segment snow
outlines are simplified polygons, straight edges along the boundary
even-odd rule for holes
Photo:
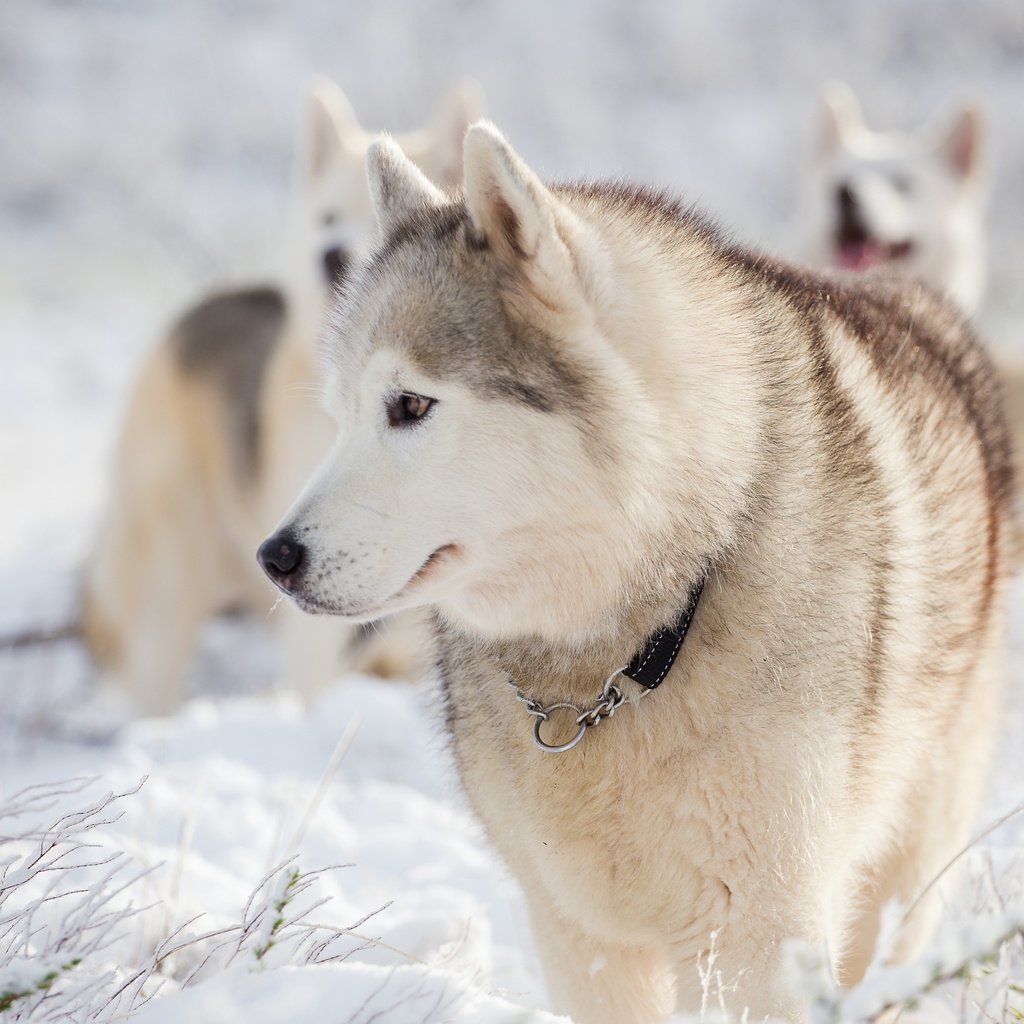
[[[392,0],[358,3],[183,0],[166,5],[7,0],[0,12],[0,94],[5,148],[0,166],[0,332],[5,358],[0,395],[0,634],[64,623],[74,612],[77,574],[102,502],[112,430],[133,371],[171,314],[207,286],[279,275],[284,196],[302,84],[315,71],[338,78],[367,125],[402,129],[418,123],[456,75],[479,80],[494,118],[528,159],[553,176],[623,174],[683,191],[748,241],[794,251],[793,218],[824,79],[845,77],[861,92],[871,124],[905,127],[972,97],[986,109],[993,139],[992,282],[980,324],[995,344],[1022,349],[1024,180],[1024,11],[1014,0],[871,0],[862,4],[726,1],[717,4],[481,2]],[[89,673],[78,649],[67,644],[0,654],[0,797],[45,781],[96,776],[90,788],[58,798],[68,810],[146,783],[119,803],[124,816],[95,830],[102,851],[125,851],[132,870],[153,869],[129,888],[136,914],[90,968],[96,977],[142,963],[184,921],[190,936],[238,924],[253,890],[289,856],[304,873],[341,864],[314,879],[323,924],[342,929],[372,914],[356,932],[377,940],[340,963],[261,962],[248,954],[182,988],[196,953],[185,948],[156,973],[164,985],[133,1019],[158,1024],[173,1021],[551,1021],[520,895],[483,839],[458,789],[442,736],[434,687],[342,678],[307,712],[290,693],[276,691],[277,654],[258,623],[225,621],[209,629],[193,674],[193,698],[175,718],[137,722],[109,745],[81,745],[53,734],[54,713],[78,699]],[[1012,662],[1003,739],[979,825],[1024,802],[1024,586],[1019,578],[1012,594]],[[957,925],[1018,897],[1024,823],[1017,817],[988,838],[971,865],[976,881],[952,909],[949,962],[974,939]],[[58,961],[39,953],[35,967],[19,959],[19,981],[44,975]],[[53,933],[63,909],[39,910]]]
[[[381,984],[396,965],[421,965],[419,974],[401,974],[410,987],[425,984],[423,999],[443,994],[444,985],[428,976],[423,964],[443,963],[449,975],[482,981],[485,992],[513,992],[517,1003],[541,1004],[536,965],[528,953],[527,928],[518,894],[488,849],[457,792],[450,766],[438,741],[429,689],[354,677],[339,682],[311,711],[303,711],[289,693],[192,702],[175,718],[136,722],[111,746],[87,749],[45,738],[3,762],[5,790],[87,771],[100,776],[95,788],[125,791],[146,780],[139,793],[123,802],[124,817],[100,830],[104,847],[124,849],[139,866],[156,868],[140,888],[140,900],[159,903],[135,927],[139,940],[154,946],[172,927],[203,914],[198,930],[207,931],[235,921],[254,887],[279,861],[296,854],[302,871],[339,864],[318,879],[317,894],[330,897],[323,919],[340,927],[373,914],[364,931],[387,945],[359,953],[361,968],[373,963],[379,971],[359,973],[360,985]],[[308,814],[339,740],[351,726],[355,732],[322,801]],[[196,1008],[233,994],[246,1009],[252,993],[237,991],[231,977],[218,982],[216,996],[196,996]],[[251,939],[257,947],[266,940],[266,920]],[[266,899],[276,901],[283,883],[280,877]],[[385,1000],[398,998],[389,980]],[[161,1020],[155,1007],[142,1019]]]
[[[140,1024],[179,1024],[183,1019],[196,1024],[221,1024],[225,1021],[248,1021],[252,1024],[278,1024],[282,1021],[316,1021],[336,1019],[340,1000],[355,1010],[347,1019],[357,1024],[388,1020],[460,1022],[464,1024],[556,1024],[567,1019],[539,1011],[525,1012],[502,998],[478,993],[467,996],[464,979],[443,970],[426,971],[416,966],[388,968],[367,964],[323,966],[314,971],[286,967],[274,975],[235,971],[225,972],[211,983],[185,992],[174,1000],[153,1000],[132,1019]]]

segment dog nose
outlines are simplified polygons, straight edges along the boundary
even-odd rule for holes
[[[847,183],[842,183],[837,189],[836,193],[838,205],[843,213],[852,213],[856,207],[856,199],[853,192]]]
[[[257,560],[268,577],[277,585],[283,589],[290,589],[294,581],[294,575],[301,565],[305,554],[305,547],[288,531],[282,531],[265,540],[260,546],[257,552]]]
[[[332,284],[338,283],[345,274],[348,262],[347,254],[339,245],[325,250],[322,257],[323,265],[327,283]]]

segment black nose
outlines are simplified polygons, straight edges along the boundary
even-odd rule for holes
[[[294,583],[294,576],[304,560],[305,548],[289,531],[283,531],[270,537],[261,544],[257,553],[257,560],[264,571],[277,586],[289,591]]]
[[[848,215],[853,214],[856,209],[857,205],[856,199],[853,192],[847,183],[843,183],[837,188],[836,193],[837,202],[841,212]]]
[[[324,251],[322,258],[327,284],[337,284],[344,276],[347,268],[348,260],[347,253],[340,247],[333,247]]]

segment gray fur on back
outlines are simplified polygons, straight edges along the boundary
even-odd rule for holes
[[[267,286],[246,288],[215,294],[205,299],[185,313],[172,331],[170,341],[179,368],[186,378],[202,380],[219,392],[223,400],[226,440],[239,476],[244,479],[252,478],[258,468],[260,453],[259,401],[265,371],[270,355],[283,336],[287,310],[285,297],[279,289]]]

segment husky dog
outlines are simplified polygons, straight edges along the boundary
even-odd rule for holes
[[[814,183],[807,197],[807,257],[816,265],[860,270],[880,264],[919,279],[953,298],[966,312],[973,312],[981,296],[985,275],[982,221],[986,196],[981,119],[976,109],[966,106],[944,130],[923,129],[916,133],[878,133],[866,128],[856,97],[847,86],[835,82],[825,90],[825,113]]]
[[[288,287],[249,287],[207,297],[185,314],[148,358],[135,385],[116,449],[112,498],[87,575],[83,615],[86,644],[112,684],[98,701],[97,716],[166,712],[180,704],[182,677],[199,628],[208,617],[233,605],[269,609],[274,593],[252,561],[251,548],[277,519],[328,448],[333,434],[328,420],[313,394],[319,360],[316,344],[325,297],[376,227],[362,164],[371,137],[361,129],[342,92],[324,78],[311,87],[294,204]],[[445,100],[428,129],[398,139],[427,174],[448,185],[461,178],[461,140],[467,126],[478,114],[476,95],[462,86]],[[281,608],[289,675],[308,697],[330,679],[350,631],[331,620],[316,621]],[[390,675],[411,670],[416,630],[390,630],[358,649],[356,667]]]
[[[879,907],[893,895],[911,900],[960,845],[974,813],[992,734],[1003,638],[1010,476],[1008,440],[989,361],[956,313],[924,287],[806,273],[735,246],[673,199],[628,185],[545,186],[492,126],[479,122],[465,136],[465,194],[443,195],[386,139],[368,150],[368,172],[384,240],[350,281],[327,342],[333,365],[325,390],[339,430],[333,450],[258,555],[270,578],[303,609],[359,622],[418,605],[434,608],[448,729],[469,799],[524,889],[553,1004],[581,1023],[646,1024],[701,1005],[698,961],[712,947],[738,1007],[799,1020],[801,1003],[780,972],[782,941],[794,936],[827,945],[841,978],[856,978],[872,949]],[[933,889],[910,915],[895,954],[907,956],[931,927],[941,899]]]

